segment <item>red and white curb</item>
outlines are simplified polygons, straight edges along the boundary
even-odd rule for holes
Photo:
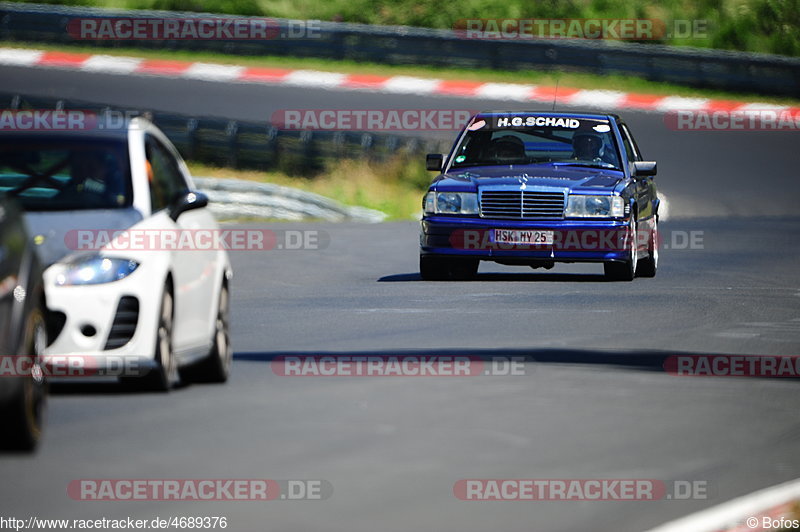
[[[800,478],[779,485],[755,492],[649,530],[648,532],[751,532],[769,530],[785,530],[799,528],[796,526],[772,526],[775,521],[800,519],[795,513],[800,497]]]
[[[382,76],[366,74],[348,74],[323,71],[252,67],[195,62],[163,60],[17,48],[0,48],[0,65],[65,69],[125,75],[146,75],[220,82],[253,83],[342,90],[361,90],[390,94],[408,94],[424,96],[442,96],[527,102],[553,102],[556,92],[556,87],[524,84],[449,80],[403,76]],[[748,102],[640,94],[606,90],[592,90],[557,87],[558,104],[608,110],[634,110],[665,112],[681,110],[712,111],[765,110],[770,109],[800,112],[800,108]]]

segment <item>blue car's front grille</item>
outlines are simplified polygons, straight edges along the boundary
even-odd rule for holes
[[[502,191],[482,190],[480,194],[480,216],[487,218],[535,219],[563,219],[565,196],[563,192],[554,192],[507,190]]]

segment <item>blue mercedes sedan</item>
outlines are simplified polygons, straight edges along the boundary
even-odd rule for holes
[[[659,201],[655,185],[656,161],[645,161],[626,123],[614,114],[526,112],[485,112],[474,115],[462,129],[449,155],[428,154],[426,164],[428,170],[439,172],[424,197],[420,239],[420,273],[424,280],[468,279],[476,275],[480,261],[549,269],[559,262],[602,262],[607,279],[629,281],[638,277],[654,277],[658,262],[658,219]]]

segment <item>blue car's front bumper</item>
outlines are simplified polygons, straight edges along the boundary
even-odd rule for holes
[[[630,228],[628,220],[562,220],[540,221],[488,219],[471,217],[437,216],[425,216],[421,222],[420,245],[420,254],[470,258],[508,263],[567,262],[602,262],[625,261],[630,259]],[[493,242],[491,233],[495,229],[540,230],[553,232],[553,244],[501,244]]]

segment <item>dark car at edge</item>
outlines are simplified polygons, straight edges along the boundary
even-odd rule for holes
[[[22,213],[15,202],[0,198],[0,449],[29,451],[34,449],[40,440],[46,387],[41,361],[47,341],[44,294],[42,280],[42,269],[33,243],[29,237]]]

